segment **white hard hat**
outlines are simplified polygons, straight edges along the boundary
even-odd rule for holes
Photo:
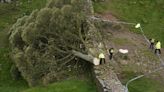
[[[139,23],[134,27],[137,28],[141,27],[140,23]]]

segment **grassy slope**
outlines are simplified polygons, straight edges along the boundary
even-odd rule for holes
[[[91,86],[93,85],[89,83],[91,82],[82,81],[78,80],[67,80],[69,81],[65,81],[57,83],[52,84],[46,87],[39,87],[33,88],[23,91],[24,92],[96,92],[95,88]]]
[[[162,0],[106,0],[106,2],[104,2],[94,3],[94,8],[96,13],[108,13],[108,12],[112,13],[117,17],[123,21],[132,22],[136,23],[140,22],[145,32],[148,37],[153,37],[162,41],[162,45],[164,46],[164,25],[163,27],[164,21],[164,1]],[[129,86],[129,88],[130,92],[164,92],[163,84],[149,78],[145,78],[145,77],[131,83]],[[135,77],[135,75],[134,73],[130,73],[127,71],[125,71],[124,73],[123,71],[124,77],[122,81],[124,84],[130,79]],[[132,30],[134,30],[133,28]]]
[[[145,32],[148,37],[153,37],[161,41],[162,41],[162,45],[164,45],[164,25],[163,27],[164,21],[164,4],[164,0],[106,0],[106,2],[94,3],[94,7],[96,12],[98,13],[111,12],[120,19],[124,21],[138,23],[138,21],[142,25]]]
[[[156,82],[156,81],[149,78],[142,78],[136,81],[131,84],[130,84],[129,88],[130,92],[164,92],[163,83],[161,86],[161,84]]]
[[[130,92],[164,92],[163,84],[158,81],[154,80],[155,79],[150,78],[150,76],[148,77],[144,77],[140,79],[134,81],[130,83],[128,87]],[[133,72],[127,71],[123,71],[125,72],[122,72],[121,76],[122,80],[121,80],[124,85],[125,85],[127,81],[139,75],[140,74],[136,74]]]
[[[28,3],[27,1],[29,0],[19,0],[19,3],[17,7],[15,5],[17,4],[4,4],[0,3],[0,30],[3,30],[4,29],[15,22],[19,16],[20,17],[23,16],[24,13],[28,14],[26,15],[30,14],[30,13],[32,10],[40,8],[44,6],[46,2],[46,0],[32,0],[32,3]]]
[[[0,92],[19,92],[21,90],[28,88],[28,87],[25,81],[21,80],[17,81],[13,80],[12,79],[10,75],[10,70],[11,64],[12,64],[10,59],[9,58],[9,52],[10,50],[6,48],[5,50],[5,48],[1,48],[0,51],[0,62],[1,66],[0,75]]]

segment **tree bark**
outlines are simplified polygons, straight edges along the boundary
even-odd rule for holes
[[[84,60],[89,62],[93,64],[93,61],[94,57],[90,55],[87,55],[77,51],[73,50],[72,49],[72,53],[76,56],[82,59],[84,59]]]

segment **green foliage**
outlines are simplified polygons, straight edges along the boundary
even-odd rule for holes
[[[19,71],[17,67],[13,64],[11,67],[10,71],[11,75],[14,80],[18,80],[21,76]]]
[[[74,61],[74,57],[71,53],[72,49],[80,51],[83,51],[79,47],[80,44],[82,44],[82,38],[80,38],[81,32],[82,30],[84,35],[87,30],[83,30],[81,29],[85,29],[81,26],[85,20],[85,18],[83,10],[79,7],[77,7],[81,9],[75,9],[73,8],[78,6],[73,4],[76,2],[72,3],[64,0],[52,0],[46,5],[48,6],[44,8],[38,11],[39,10],[33,11],[33,13],[29,15],[31,16],[25,16],[21,18],[14,24],[10,30],[10,35],[9,39],[12,46],[13,56],[15,63],[22,75],[28,82],[30,86],[34,86],[38,84],[42,84],[46,85],[49,83],[63,79],[66,74],[67,77],[67,71],[63,71],[63,70],[67,70],[68,67],[64,67],[67,62]],[[75,3],[81,3],[84,1],[80,0],[79,1]]]
[[[53,10],[49,8],[45,8],[41,9],[38,13],[36,18],[36,22],[38,27],[44,27],[48,26],[48,25],[50,21],[51,15],[52,17],[52,12]],[[47,24],[47,25],[46,26],[46,24]],[[32,26],[32,28],[33,28],[33,27]]]

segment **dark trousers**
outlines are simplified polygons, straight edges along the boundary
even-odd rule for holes
[[[154,43],[150,43],[150,47],[148,48],[153,49],[154,49]]]
[[[158,50],[159,54],[161,54],[161,50],[159,49],[155,49],[155,53],[156,55]]]
[[[113,53],[110,53],[109,57],[110,61],[113,57]]]
[[[100,58],[100,65],[103,64],[105,64],[105,58]]]

